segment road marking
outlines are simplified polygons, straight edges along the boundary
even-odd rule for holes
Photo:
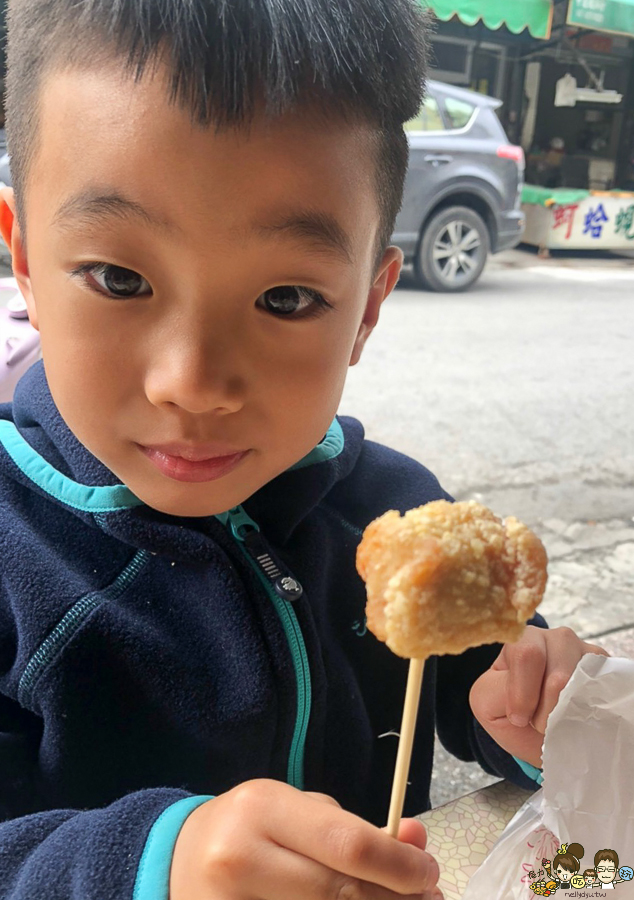
[[[563,280],[578,281],[634,281],[634,270],[616,270],[605,268],[589,268],[577,269],[562,267],[552,267],[545,266],[541,267],[528,267],[523,270],[524,272]]]

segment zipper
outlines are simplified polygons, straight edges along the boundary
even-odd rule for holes
[[[287,782],[302,791],[304,786],[304,762],[305,744],[311,709],[311,679],[307,653],[300,626],[291,604],[304,595],[302,586],[285,565],[275,555],[262,535],[256,522],[249,517],[242,507],[238,506],[216,517],[225,525],[229,527],[234,538],[264,587],[281,621],[290,649],[296,678],[297,692],[297,709],[295,726],[290,750],[287,771]]]

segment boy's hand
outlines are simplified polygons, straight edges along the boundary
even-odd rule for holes
[[[335,898],[352,900],[442,900],[442,893],[435,887],[439,874],[438,864],[425,850],[426,836],[424,827],[415,820],[402,820],[398,841],[377,827],[342,809],[336,801],[324,795],[302,792],[281,782],[259,779],[244,783],[197,808],[186,820],[176,843],[171,867],[169,900],[331,900]]]
[[[533,626],[527,626],[519,642],[504,645],[496,661],[473,685],[470,694],[470,704],[475,717],[496,742],[514,756],[539,768],[542,764],[542,748],[547,719],[582,656],[588,652],[610,656],[604,649],[582,640],[569,628],[544,629]]]

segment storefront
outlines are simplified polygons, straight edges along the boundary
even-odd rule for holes
[[[522,207],[527,221],[523,240],[545,252],[553,249],[586,250],[634,250],[634,193],[622,191],[595,191],[560,188],[549,189],[528,185],[523,190]]]
[[[523,194],[523,208],[527,221],[525,240],[544,249],[582,249],[615,250],[632,249],[634,238],[634,67],[634,0],[570,0],[561,6],[562,23],[557,30],[558,42],[535,53],[526,65],[527,104],[523,118],[523,143],[527,158],[526,180],[530,183]],[[541,192],[529,185],[542,185]]]
[[[527,181],[549,187],[610,189],[616,186],[625,187],[626,178],[620,153],[626,125],[633,55],[632,42],[624,36],[581,32],[566,26],[563,30],[561,43],[533,54],[527,63],[525,83],[526,101],[523,116],[522,142],[527,156]]]
[[[523,145],[527,161],[526,181],[543,189],[525,192],[525,207],[528,223],[527,238],[543,247],[633,245],[634,198],[634,152],[634,0],[420,0],[434,11],[439,22],[432,40],[432,64],[434,77],[501,98],[504,103],[500,117],[511,141]],[[577,191],[575,204],[570,202],[570,188]]]
[[[432,67],[437,79],[499,97],[505,103],[500,116],[512,142],[521,143],[528,157],[528,175],[540,184],[581,188],[623,186],[634,174],[627,172],[629,135],[634,131],[630,99],[633,95],[634,21],[634,0],[422,0],[436,15],[439,24],[432,38]],[[560,86],[565,78],[574,79],[578,88],[588,88],[583,99],[559,102]]]
[[[500,112],[500,118],[511,140],[519,143],[523,89],[524,68],[518,61],[536,45],[550,38],[554,6],[551,0],[420,0],[435,14],[436,25],[431,41],[431,61],[434,77],[441,81],[472,89],[502,99],[504,104]]]

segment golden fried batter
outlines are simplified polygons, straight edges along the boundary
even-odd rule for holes
[[[482,644],[517,640],[542,598],[546,583],[546,552],[540,540],[525,525],[511,517],[502,522],[487,508],[472,501],[456,503],[439,500],[406,512],[402,518],[397,511],[389,511],[368,525],[357,551],[357,570],[366,582],[368,599],[366,610],[368,628],[396,654],[406,658],[423,658],[437,654],[459,654],[469,647]]]

